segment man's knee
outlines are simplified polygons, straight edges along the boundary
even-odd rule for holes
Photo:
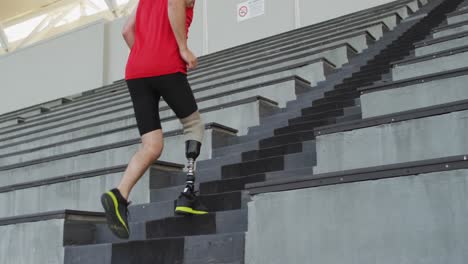
[[[186,118],[180,119],[180,121],[183,126],[184,131],[185,141],[194,140],[203,143],[204,133],[205,129],[204,124],[198,111],[195,112]]]

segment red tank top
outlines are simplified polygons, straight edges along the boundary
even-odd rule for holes
[[[168,0],[140,0],[137,11],[135,26],[135,41],[129,56],[126,68],[126,80],[130,79],[150,77],[165,75],[180,72],[187,73],[186,65],[179,53],[179,48],[168,17]],[[187,35],[193,16],[193,7],[187,9],[186,22]]]

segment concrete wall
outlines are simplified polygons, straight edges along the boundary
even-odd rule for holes
[[[102,86],[103,80],[104,23],[100,22],[84,27],[73,32],[26,48],[6,55],[0,58],[0,113],[4,113],[61,97],[71,95],[86,90]]]
[[[98,22],[29,47],[7,55],[0,57],[0,114],[33,105],[64,96],[68,96],[109,84],[124,77],[125,63],[129,52],[121,37],[121,30],[125,17],[111,22]],[[244,0],[198,0],[195,11],[195,17],[189,35],[189,44],[197,55],[202,55],[281,33],[300,27],[316,23],[367,8],[390,2],[390,0],[367,0],[345,1],[333,0],[325,2],[321,1],[299,0],[292,1],[270,0],[265,0],[265,14],[242,22],[237,21],[237,4]]]
[[[468,198],[468,170],[462,170],[415,176],[339,185],[258,195],[249,204],[249,223],[246,246],[246,264],[310,263],[333,264],[341,263],[356,264],[393,264],[397,263],[426,264],[438,264],[442,263],[461,264],[468,263],[468,207],[466,202]]]
[[[0,255],[0,263],[17,264],[35,263],[62,264],[64,259],[63,238],[64,220],[62,219],[44,221],[20,224],[14,225],[0,226]]]

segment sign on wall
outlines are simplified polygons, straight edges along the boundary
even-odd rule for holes
[[[237,5],[237,18],[238,22],[244,21],[252,18],[255,17],[263,15],[265,12],[265,0],[250,0],[241,3]]]

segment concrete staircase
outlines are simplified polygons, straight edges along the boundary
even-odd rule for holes
[[[274,263],[273,259],[260,261],[255,257],[254,248],[271,252],[266,241],[261,249],[250,236],[257,236],[259,242],[271,233],[255,233],[265,208],[258,208],[250,196],[261,193],[302,188],[301,182],[315,182],[310,187],[348,182],[346,175],[349,170],[387,165],[372,161],[374,152],[359,145],[346,147],[330,135],[345,133],[361,126],[374,126],[383,115],[395,114],[394,106],[404,102],[397,96],[389,98],[378,93],[397,89],[386,88],[414,84],[443,73],[446,79],[462,76],[464,47],[461,33],[452,31],[463,11],[456,1],[406,1],[395,2],[206,56],[200,59],[200,68],[190,73],[190,81],[207,126],[207,138],[198,163],[197,182],[201,198],[211,211],[209,215],[198,217],[178,217],[173,214],[174,201],[184,184],[182,140],[180,124],[165,103],[161,104],[166,150],[161,160],[170,162],[157,162],[144,176],[131,198],[135,205],[130,207],[131,241],[118,240],[108,230],[102,213],[98,201],[99,194],[116,184],[129,159],[140,144],[127,89],[123,81],[84,93],[0,116],[0,221],[0,230],[6,234],[0,241],[0,250],[14,249],[21,242],[42,249],[28,254],[0,254],[0,263],[26,263],[32,259],[48,263]],[[421,100],[420,105],[407,102],[406,107],[417,109],[439,103],[450,103],[461,96],[456,91],[444,99]],[[25,229],[34,234],[31,241],[22,240],[7,246],[10,240],[25,235]],[[37,245],[44,233],[59,234],[46,245]],[[393,163],[411,162],[435,157],[402,158]],[[337,176],[320,178],[323,173],[342,173]],[[353,154],[367,152],[360,162]],[[428,91],[423,91],[409,99],[413,101]],[[281,263],[308,263],[285,259]],[[439,37],[437,32],[453,32]],[[416,75],[420,71],[425,73],[424,77]]]

